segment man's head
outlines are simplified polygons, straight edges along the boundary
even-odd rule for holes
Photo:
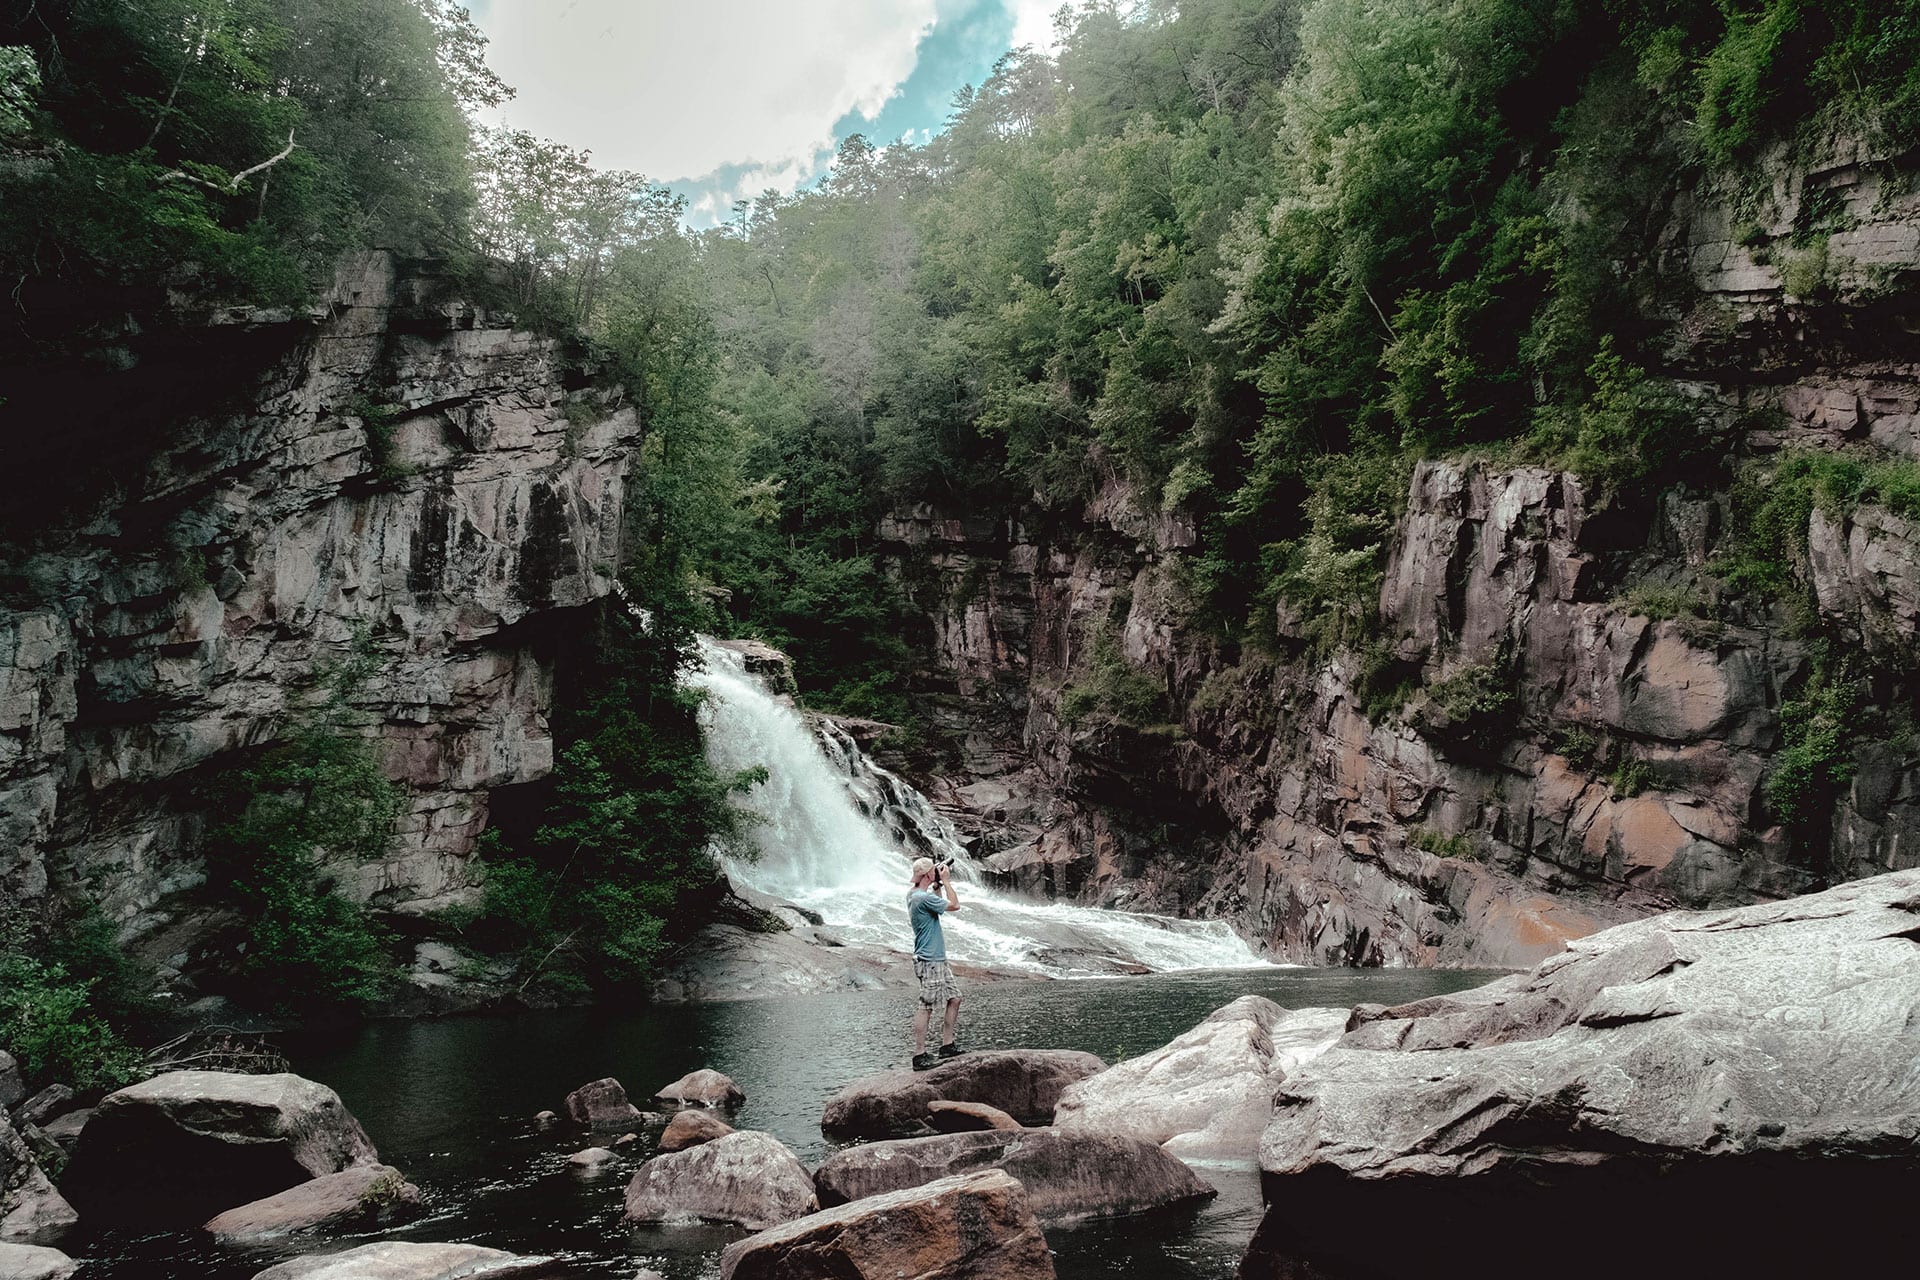
[[[921,857],[914,860],[911,867],[912,881],[912,887],[917,889],[927,886],[934,881],[936,873],[936,865],[930,858]]]

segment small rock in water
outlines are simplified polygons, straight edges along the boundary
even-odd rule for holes
[[[617,1159],[616,1153],[605,1147],[592,1147],[573,1153],[566,1158],[570,1165],[590,1170],[596,1169]]]
[[[635,1142],[639,1139],[637,1134],[629,1132],[616,1139],[614,1145],[617,1146],[624,1146]]]
[[[581,1086],[566,1097],[565,1106],[568,1115],[576,1124],[592,1129],[623,1128],[640,1119],[641,1113],[630,1102],[624,1088],[617,1079],[606,1077]]]
[[[745,1100],[745,1094],[732,1079],[715,1070],[704,1068],[690,1073],[657,1091],[654,1097],[661,1101],[709,1107],[734,1106]]]
[[[660,1140],[660,1150],[667,1152],[679,1151],[723,1137],[736,1131],[731,1126],[706,1111],[689,1111],[677,1113],[665,1128]]]
[[[661,1223],[689,1217],[734,1223],[756,1231],[813,1212],[818,1206],[813,1180],[795,1154],[770,1134],[743,1130],[685,1150],[656,1156],[639,1169],[625,1192],[625,1215],[630,1222]]]
[[[544,1126],[551,1125],[558,1122],[559,1118],[558,1114],[551,1110],[542,1110],[535,1115],[534,1120]]]
[[[1024,1125],[1049,1125],[1065,1088],[1104,1069],[1105,1064],[1093,1054],[1067,1050],[1017,1049],[968,1053],[923,1072],[897,1068],[868,1075],[849,1084],[826,1103],[821,1123],[823,1131],[834,1137],[885,1138],[919,1136],[932,1131],[926,1120],[930,1103],[938,1099],[989,1104]]]

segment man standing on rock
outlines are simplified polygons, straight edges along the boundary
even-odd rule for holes
[[[947,960],[940,915],[960,907],[949,869],[923,856],[912,863],[912,883],[908,898],[908,913],[914,936],[914,966],[919,985],[919,998],[913,1025],[914,1071],[931,1069],[938,1061],[961,1053],[956,1038],[960,994]],[[924,1048],[932,1010],[944,1000],[943,1038],[937,1056]]]

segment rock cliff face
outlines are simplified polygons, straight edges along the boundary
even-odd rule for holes
[[[1274,653],[1235,652],[1187,622],[1178,585],[1196,533],[1179,514],[1151,510],[1111,475],[1073,518],[953,516],[930,508],[896,511],[879,532],[931,626],[930,709],[948,752],[929,772],[934,793],[1005,879],[1036,890],[1106,904],[1225,916],[1279,958],[1317,963],[1526,965],[1595,928],[1671,906],[1727,906],[1920,863],[1920,761],[1897,734],[1859,735],[1825,850],[1798,847],[1768,810],[1763,786],[1781,737],[1781,708],[1806,682],[1816,632],[1905,668],[1920,626],[1920,526],[1878,505],[1813,512],[1800,571],[1818,600],[1815,624],[1718,590],[1712,567],[1730,548],[1729,493],[1714,484],[1602,497],[1573,475],[1544,468],[1436,458],[1416,467],[1377,599],[1383,640],[1370,657],[1317,655],[1283,605]],[[1779,162],[1776,187],[1761,198],[1704,186],[1677,200],[1656,256],[1694,283],[1672,324],[1671,375],[1740,456],[1847,444],[1920,458],[1920,197],[1913,157],[1886,157],[1841,138],[1811,163]],[[1163,698],[1157,717],[1062,714],[1117,656]],[[1676,593],[1726,596],[1711,617],[1657,603]]]
[[[0,610],[0,893],[28,900],[81,884],[133,938],[160,960],[189,950],[197,923],[192,892],[204,876],[197,849],[209,819],[201,786],[275,741],[317,696],[327,673],[361,652],[371,673],[352,696],[408,801],[398,837],[383,861],[334,868],[347,895],[395,911],[420,912],[457,901],[470,890],[469,861],[494,789],[543,777],[550,769],[551,638],[577,610],[609,591],[618,556],[623,487],[640,430],[633,414],[580,389],[557,345],[461,302],[425,269],[375,252],[345,262],[326,304],[309,316],[223,316],[265,359],[233,369],[212,358],[203,375],[250,386],[228,412],[121,425],[154,441],[128,480],[58,536],[46,531],[17,579],[33,585]]]

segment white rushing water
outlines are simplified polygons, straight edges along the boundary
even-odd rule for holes
[[[1165,970],[1254,966],[1264,963],[1224,924],[1025,900],[987,887],[947,823],[919,791],[863,756],[851,739],[830,726],[818,737],[800,712],[773,695],[746,668],[740,654],[702,639],[703,666],[687,676],[688,683],[707,694],[702,714],[710,760],[724,772],[762,765],[769,774],[743,801],[761,820],[752,833],[760,858],[728,866],[735,881],[815,911],[844,941],[907,950],[910,938],[905,909],[911,858],[924,852],[945,854],[956,868],[963,908],[945,918],[950,959],[1054,977],[1113,971],[1115,962]]]

